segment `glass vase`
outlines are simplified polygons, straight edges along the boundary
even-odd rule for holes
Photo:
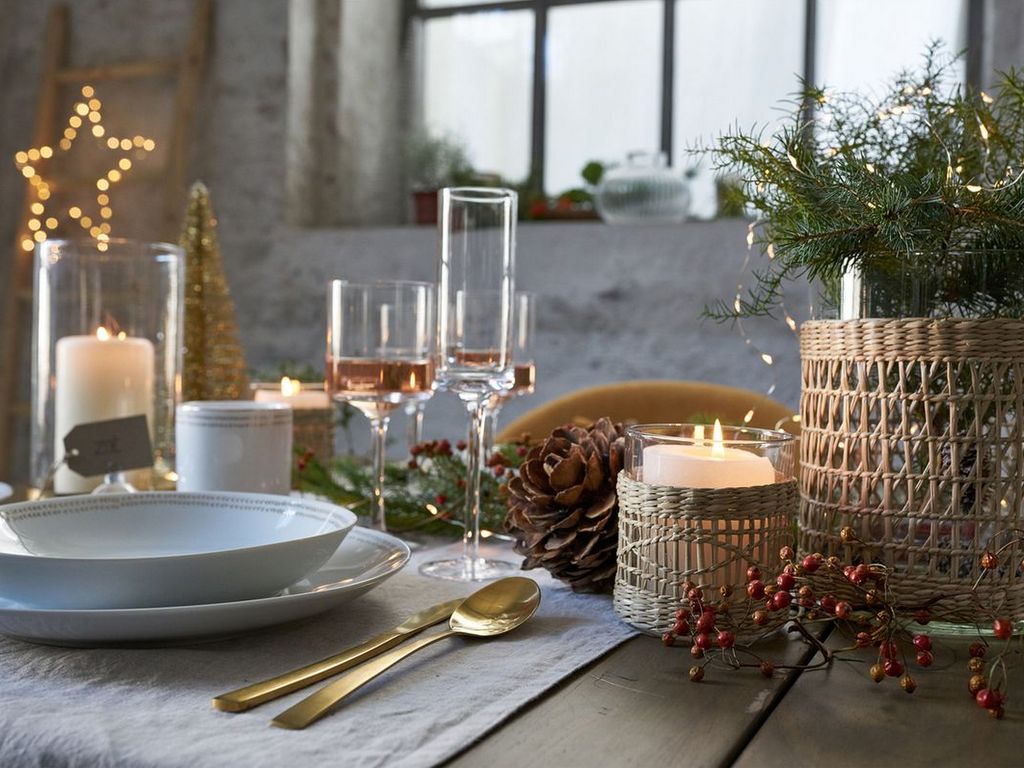
[[[177,245],[110,239],[106,240],[47,240],[37,245],[35,257],[30,479],[35,496],[47,492],[52,473],[52,491],[58,495],[90,493],[104,478],[81,476],[61,464],[64,455],[63,438],[78,424],[139,415],[146,416],[154,457],[152,468],[128,471],[127,480],[138,489],[173,489],[174,478],[174,412],[182,358],[184,255]]]

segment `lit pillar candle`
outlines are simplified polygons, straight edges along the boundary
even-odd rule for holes
[[[769,459],[745,450],[724,446],[720,422],[716,420],[711,445],[703,444],[698,434],[693,445],[655,444],[643,449],[643,481],[652,485],[698,488],[724,488],[745,487],[775,483],[775,471]]]
[[[703,427],[695,429],[693,445],[654,444],[643,449],[643,479],[647,484],[690,488],[719,489],[766,485],[776,482],[775,470],[769,459],[744,450],[725,446],[720,422],[716,420],[711,444],[704,442]],[[742,530],[737,521],[708,517],[699,522],[706,539],[702,542],[680,542],[674,552],[667,553],[675,570],[682,570],[684,562],[690,572],[699,571],[693,579],[707,586],[742,586],[749,563],[746,558],[735,556],[735,550],[753,552],[755,557],[760,553],[768,520],[755,520]],[[651,558],[657,562],[661,555],[654,553]]]
[[[255,402],[278,402],[290,404],[294,410],[304,409],[324,409],[331,408],[330,396],[323,390],[303,389],[300,381],[291,379],[286,376],[281,379],[280,389],[262,388],[255,390],[254,398]]]
[[[144,415],[152,431],[153,417],[155,363],[153,344],[148,339],[129,337],[122,333],[113,337],[105,328],[99,327],[95,336],[70,336],[59,339],[55,346],[55,456],[59,462],[64,456],[63,439],[76,425],[130,416]],[[100,483],[102,478],[85,478],[65,467],[61,466],[55,475],[54,489],[57,494],[88,493]],[[148,469],[128,473],[129,482],[145,488]]]

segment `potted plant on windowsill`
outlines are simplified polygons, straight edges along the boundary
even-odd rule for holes
[[[475,176],[463,142],[451,135],[433,136],[426,133],[420,133],[411,137],[407,145],[406,157],[407,171],[412,192],[415,223],[421,225],[437,224],[437,191],[444,187],[468,184]]]
[[[749,295],[708,310],[719,319],[773,314],[787,281],[809,279],[832,312],[801,327],[802,384],[801,509],[798,523],[802,546],[811,552],[849,554],[841,531],[854,529],[864,561],[884,563],[903,601],[927,600],[940,593],[963,594],[943,602],[951,623],[975,620],[978,600],[965,592],[984,570],[984,553],[1006,543],[1013,530],[1024,527],[1024,142],[1024,78],[1011,70],[989,94],[953,85],[952,63],[933,45],[920,72],[900,74],[878,99],[809,87],[787,121],[773,134],[732,132],[716,141],[718,168],[743,181],[727,190],[737,207],[757,212],[747,239],[765,255]],[[1024,581],[1015,569],[1022,553],[1015,550],[1005,559],[1015,564],[990,582],[1015,620],[1024,619]]]

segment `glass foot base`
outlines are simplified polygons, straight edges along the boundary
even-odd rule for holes
[[[420,566],[420,573],[429,577],[454,581],[467,582],[485,581],[504,577],[520,570],[517,564],[505,561],[482,558],[459,557],[454,559],[430,562]]]

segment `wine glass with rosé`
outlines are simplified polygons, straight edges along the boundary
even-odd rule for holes
[[[362,284],[333,279],[328,288],[326,366],[328,391],[335,401],[349,403],[368,417],[372,430],[372,455],[374,475],[374,494],[371,524],[379,530],[386,530],[385,506],[383,491],[387,431],[392,411],[409,403],[430,399],[435,389],[435,321],[434,317],[435,289],[431,283],[404,281],[386,281]]]
[[[492,452],[497,432],[498,417],[503,406],[516,397],[535,394],[536,368],[533,353],[533,342],[535,331],[535,294],[516,291],[513,303],[513,332],[512,337],[514,380],[511,390],[496,393],[492,395],[489,405],[486,443],[488,456]]]
[[[439,192],[439,232],[437,342],[437,376],[440,387],[459,396],[469,416],[463,553],[458,557],[422,564],[420,572],[432,577],[461,581],[479,581],[500,577],[518,569],[517,564],[480,556],[480,475],[483,465],[487,416],[492,396],[511,390],[514,383],[514,365],[512,353],[515,236],[517,196],[513,190],[488,188],[445,188]]]

